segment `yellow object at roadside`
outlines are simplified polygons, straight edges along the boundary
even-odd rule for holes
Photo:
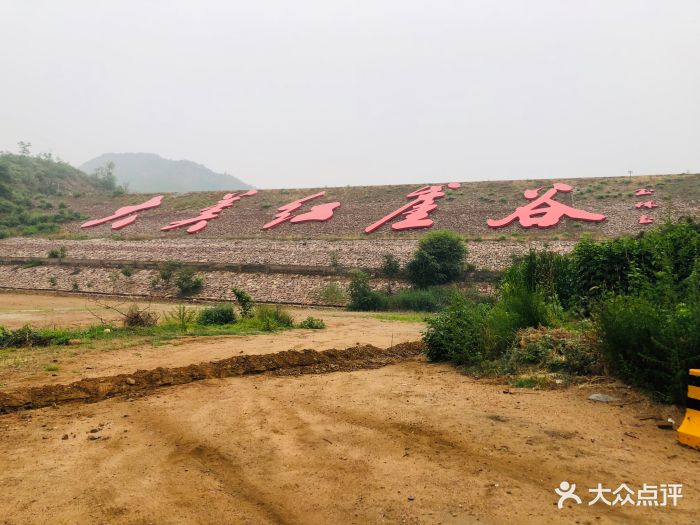
[[[688,385],[688,396],[686,406],[686,415],[681,425],[678,429],[678,439],[680,443],[700,450],[700,369],[691,369]]]

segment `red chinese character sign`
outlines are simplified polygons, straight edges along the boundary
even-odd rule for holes
[[[160,195],[140,204],[121,207],[111,215],[103,218],[89,221],[81,225],[81,228],[90,228],[110,222],[112,223],[111,230],[119,230],[134,223],[138,217],[138,212],[160,207],[164,196]]]
[[[644,202],[640,202],[635,204],[635,208],[639,209],[644,208],[651,209],[659,207],[660,206],[652,201],[646,201]]]
[[[187,226],[190,226],[186,230],[188,234],[192,234],[199,233],[207,227],[209,221],[218,218],[223,210],[232,207],[234,203],[240,201],[242,198],[252,196],[257,194],[257,190],[253,189],[245,192],[239,192],[226,194],[223,198],[214,205],[201,210],[198,216],[182,220],[172,222],[168,225],[161,228],[161,231],[168,231]]]
[[[635,209],[640,209],[645,208],[651,210],[660,206],[652,200],[648,200],[650,201],[639,202],[635,204]],[[641,225],[649,225],[655,223],[655,218],[645,215],[639,216],[638,223]],[[635,192],[635,196],[650,196],[655,193],[655,189],[640,188]]]
[[[573,188],[569,185],[561,183],[555,183],[551,189],[539,196],[540,188],[524,191],[524,197],[532,202],[526,206],[518,207],[514,213],[500,220],[487,219],[487,225],[492,228],[500,228],[508,225],[517,220],[523,228],[547,228],[555,226],[565,217],[575,220],[590,222],[603,222],[607,217],[602,214],[593,213],[571,207],[553,199],[560,192],[566,193],[571,192]]]
[[[407,199],[414,199],[410,202],[369,226],[365,228],[365,233],[371,233],[397,217],[403,214],[403,219],[391,225],[392,230],[399,231],[411,229],[431,228],[435,222],[429,218],[429,214],[436,210],[439,206],[434,202],[438,199],[445,197],[444,185],[433,185],[431,186],[425,186],[407,195]],[[447,184],[448,189],[454,190],[461,187],[460,183],[454,182]]]
[[[324,191],[293,201],[279,208],[278,209],[274,219],[263,226],[262,229],[267,230],[274,228],[288,221],[294,224],[306,222],[324,222],[329,220],[333,217],[335,209],[341,206],[340,202],[332,202],[313,206],[309,212],[295,216],[293,216],[293,212],[299,209],[307,202],[325,196],[326,192]]]

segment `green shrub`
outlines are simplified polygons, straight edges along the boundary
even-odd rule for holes
[[[420,240],[418,249],[406,267],[406,272],[411,283],[418,287],[425,287],[452,282],[459,278],[463,270],[467,253],[467,249],[463,238],[456,233],[448,230],[439,230],[427,234]]]
[[[688,368],[700,368],[700,302],[693,298],[689,303],[663,304],[651,297],[617,295],[609,297],[600,303],[596,311],[596,321],[600,331],[603,352],[613,371],[631,383],[649,391],[655,398],[667,402],[681,402],[685,401]]]
[[[66,257],[67,251],[64,245],[59,248],[56,248],[49,250],[48,254],[48,258],[62,259]]]
[[[135,270],[133,266],[129,265],[123,265],[120,270],[122,275],[126,277],[132,277],[135,272]]]
[[[194,308],[189,308],[184,305],[179,305],[169,312],[165,313],[165,319],[166,323],[177,326],[183,331],[187,329],[189,325],[193,324],[197,317],[197,312]]]
[[[490,349],[486,347],[484,335],[487,325],[487,320],[491,307],[484,304],[472,304],[468,303],[456,293],[449,306],[437,315],[427,319],[427,328],[423,335],[423,339],[426,345],[426,356],[433,361],[439,361],[448,360],[456,363],[469,365],[477,363],[487,358]]]
[[[24,269],[27,269],[40,266],[44,264],[43,263],[42,261],[38,259],[29,259],[24,263],[20,266]]]
[[[399,262],[397,258],[390,254],[386,254],[388,255],[384,255],[382,264],[380,268],[380,274],[384,277],[390,279],[394,279],[400,276],[401,272],[401,267]]]
[[[51,338],[36,330],[27,324],[20,328],[15,330],[9,330],[4,327],[0,326],[0,348],[17,347],[45,346],[52,343]]]
[[[182,268],[182,263],[175,261],[168,261],[159,265],[158,272],[159,277],[165,282],[169,283],[176,271]]]
[[[241,289],[235,287],[231,290],[234,295],[239,306],[241,318],[248,318],[252,316],[253,302],[252,297],[248,293]]]
[[[505,356],[506,368],[510,373],[518,373],[522,367],[535,367],[553,372],[563,372],[570,375],[585,375],[601,373],[602,369],[602,360],[596,340],[595,331],[589,328],[584,330],[552,329],[535,329],[529,328],[519,332],[516,338],[518,342],[507,351]]]
[[[188,267],[182,267],[174,272],[172,276],[172,283],[178,288],[180,296],[192,295],[198,292],[203,288],[204,282],[204,278],[196,275],[193,269]]]
[[[334,305],[340,305],[344,304],[347,300],[347,295],[345,291],[336,283],[331,282],[325,285],[320,289],[319,293],[319,297],[323,302]]]
[[[278,305],[274,306],[264,305],[257,305],[254,310],[254,318],[262,330],[267,331],[273,331],[282,328],[291,328],[294,324],[293,318],[286,309]]]
[[[386,309],[386,299],[385,295],[372,289],[370,285],[370,276],[366,273],[359,270],[354,270],[351,275],[351,282],[348,288],[350,299],[347,309],[358,311],[374,311]]]
[[[387,310],[412,311],[425,312],[436,312],[442,309],[448,304],[453,293],[462,293],[448,287],[431,287],[423,289],[402,289],[395,293],[390,295],[384,295],[383,299],[380,303],[382,309]]]
[[[211,307],[206,307],[200,310],[197,319],[198,324],[205,325],[224,325],[236,323],[236,314],[233,305],[229,303],[221,303]]]
[[[322,329],[326,328],[325,322],[321,319],[316,318],[309,316],[298,324],[298,328],[307,329]]]

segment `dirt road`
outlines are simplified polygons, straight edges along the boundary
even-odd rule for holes
[[[587,402],[590,390],[574,388],[562,391],[504,393],[504,387],[460,376],[451,367],[410,361],[376,370],[293,377],[254,376],[208,381],[162,390],[151,396],[130,400],[116,399],[89,405],[72,405],[0,416],[0,486],[4,487],[0,522],[7,524],[44,523],[175,523],[660,523],[693,523],[700,514],[698,479],[699,453],[677,446],[673,432],[663,431],[639,416],[659,409],[642,402],[621,407]],[[684,495],[677,508],[587,506],[588,490],[599,482],[614,487],[624,482],[638,489],[643,483],[684,483]],[[576,483],[585,503],[557,510],[554,489],[563,479]]]

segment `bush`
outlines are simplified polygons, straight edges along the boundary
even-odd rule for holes
[[[384,277],[390,279],[394,279],[398,277],[401,273],[401,269],[400,264],[397,258],[390,254],[388,254],[383,257],[383,261],[380,270],[380,274]]]
[[[177,325],[182,331],[186,330],[188,326],[194,323],[197,317],[197,312],[195,309],[189,308],[183,305],[178,305],[175,309],[165,314],[165,319],[168,324]]]
[[[29,325],[25,325],[17,330],[9,330],[4,327],[0,326],[0,348],[34,346],[45,346],[52,343],[51,338],[34,329]]]
[[[325,322],[321,319],[316,318],[309,316],[298,324],[298,328],[305,329],[322,329],[326,328]]]
[[[460,296],[456,294],[448,307],[437,315],[427,319],[427,328],[423,335],[423,339],[426,345],[426,356],[432,361],[439,361],[448,360],[460,364],[472,365],[484,360],[490,351],[485,345],[485,335],[490,307],[484,304],[469,304]]]
[[[319,297],[323,302],[334,305],[341,305],[347,302],[347,295],[345,291],[336,283],[331,282],[325,285],[320,289],[319,293]]]
[[[159,265],[158,274],[161,280],[167,283],[169,283],[176,271],[182,268],[182,263],[175,261],[168,261]]]
[[[512,373],[518,372],[522,366],[534,366],[545,369],[551,372],[564,372],[571,375],[585,375],[601,373],[602,369],[602,362],[594,331],[590,329],[582,330],[554,329],[535,329],[530,328],[519,331],[516,337],[518,344],[514,345],[507,353],[506,359],[508,371]]]
[[[358,311],[374,311],[386,309],[386,297],[382,294],[372,289],[369,283],[370,277],[368,274],[359,270],[354,270],[352,273],[351,282],[348,288],[350,299],[347,309]]]
[[[267,331],[273,331],[282,328],[293,328],[294,322],[292,317],[287,310],[280,306],[258,305],[254,311],[254,318],[262,330]]]
[[[139,308],[137,304],[132,304],[124,315],[123,324],[126,327],[151,327],[156,325],[158,321],[158,315],[154,312]]]
[[[122,275],[128,278],[129,277],[134,276],[132,275],[136,272],[133,266],[129,265],[123,265],[120,270]]]
[[[178,288],[180,296],[192,295],[200,291],[203,287],[204,281],[203,277],[195,275],[194,269],[188,267],[184,267],[175,271],[172,277],[173,284]]]
[[[600,331],[603,353],[613,371],[631,383],[648,391],[657,399],[667,402],[684,402],[686,394],[688,368],[700,368],[700,304],[697,300],[666,305],[653,298],[617,295],[608,297],[597,307],[595,318]]]
[[[206,307],[200,310],[197,319],[198,324],[205,325],[224,325],[236,323],[236,314],[233,305],[229,303],[221,303],[211,307]]]
[[[43,265],[43,261],[42,261],[38,259],[28,259],[28,260],[20,266],[24,269],[31,269],[29,268],[37,267]]]
[[[389,310],[429,312],[437,312],[449,304],[451,296],[455,293],[461,293],[452,288],[446,287],[431,287],[423,289],[403,289],[391,295],[385,295],[381,303],[382,309]]]
[[[48,253],[48,258],[61,259],[65,258],[67,253],[65,246],[61,246],[60,248],[51,249]]]
[[[242,318],[248,318],[252,316],[253,303],[252,298],[248,293],[241,289],[235,287],[231,290],[234,295],[239,306],[240,312]]]
[[[420,240],[418,249],[406,267],[408,277],[412,284],[418,287],[425,287],[452,282],[459,278],[463,270],[467,253],[467,249],[463,238],[456,233],[448,230],[439,230],[427,234]]]

